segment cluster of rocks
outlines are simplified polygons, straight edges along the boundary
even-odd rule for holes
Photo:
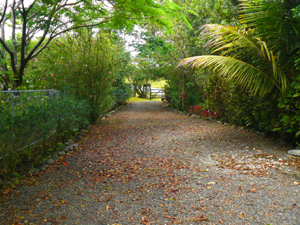
[[[42,171],[46,170],[49,166],[53,165],[58,158],[65,155],[66,154],[73,151],[74,149],[78,147],[78,145],[77,143],[73,143],[73,140],[71,139],[69,139],[68,142],[66,142],[64,147],[57,153],[52,156],[52,157],[37,165],[37,168],[34,168],[31,170],[25,175],[30,176],[31,176],[41,171]]]

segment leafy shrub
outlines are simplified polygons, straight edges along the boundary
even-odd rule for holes
[[[284,95],[279,98],[271,94],[265,98],[259,98],[252,95],[248,92],[242,90],[236,85],[216,76],[212,76],[208,81],[205,87],[206,95],[206,103],[210,110],[219,110],[220,119],[226,122],[237,125],[251,127],[259,131],[264,132],[277,137],[291,141],[291,143],[295,143],[298,141],[300,133],[299,131],[300,123],[299,99],[300,95],[300,79],[296,77]]]
[[[130,97],[131,89],[130,84],[125,83],[123,79],[119,77],[119,78],[116,79],[116,82],[113,83],[113,88],[112,93],[114,100],[116,103],[116,105],[120,105],[124,104],[129,97]]]
[[[43,52],[43,53],[32,65],[31,72],[33,76],[35,86],[38,90],[44,88],[48,89],[55,88],[53,89],[63,90],[67,88],[71,88],[77,98],[88,100],[91,109],[89,117],[92,123],[96,122],[100,115],[108,111],[111,107],[114,98],[112,95],[113,85],[117,80],[116,70],[120,55],[118,48],[113,42],[112,37],[109,33],[101,32],[96,34],[89,29],[83,29],[78,31],[74,34],[70,34],[63,38],[50,49]]]
[[[280,135],[296,142],[300,142],[299,140],[300,134],[300,108],[299,104],[300,98],[300,74],[293,79],[292,85],[288,89],[286,93],[282,98],[278,100],[278,109],[279,113],[278,118],[273,124],[273,130],[280,134]]]
[[[270,123],[270,119],[276,117],[276,99],[270,95],[267,99],[263,99],[256,97],[249,92],[242,90],[236,85],[232,82],[230,82],[223,78],[218,76],[212,75],[208,80],[205,86],[205,92],[206,103],[208,108],[213,111],[218,111],[220,119],[226,122],[237,125],[251,127],[257,130],[268,130],[270,129],[266,126]]]
[[[184,74],[172,73],[168,78],[167,84],[165,88],[166,98],[166,99],[174,108],[179,109],[185,111],[189,111],[189,108],[191,105],[204,104],[203,97],[203,90],[202,81],[203,77],[198,78],[197,84],[195,83],[196,79],[192,80],[191,77],[185,76]]]

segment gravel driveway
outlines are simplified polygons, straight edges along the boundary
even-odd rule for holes
[[[98,224],[108,225],[117,224],[127,225],[194,224],[262,224],[295,225],[300,223],[300,182],[295,168],[289,166],[292,162],[285,152],[286,148],[261,136],[238,128],[179,114],[165,109],[162,102],[138,102],[129,104],[124,108],[114,113],[100,124],[91,127],[79,143],[79,148],[67,156],[62,157],[44,172],[23,181],[19,187],[2,191],[0,206],[0,224]]]

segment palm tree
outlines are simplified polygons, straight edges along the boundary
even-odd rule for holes
[[[211,38],[206,44],[213,50],[211,55],[204,55],[187,58],[181,61],[179,66],[187,65],[202,69],[208,69],[212,70],[219,75],[234,81],[243,88],[248,90],[254,94],[265,96],[269,93],[284,93],[294,75],[294,60],[299,48],[300,19],[293,15],[293,11],[286,4],[279,0],[274,0],[270,2],[256,1],[244,1],[240,5],[239,19],[240,27],[230,27],[214,24],[210,24],[203,26],[203,31]]]

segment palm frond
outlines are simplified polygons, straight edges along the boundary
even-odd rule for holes
[[[267,44],[271,50],[277,54],[279,50],[282,56],[281,58],[284,62],[293,51],[293,46],[297,45],[299,42],[300,27],[299,26],[299,18],[292,15],[292,11],[286,6],[285,1],[273,1],[271,2],[267,1],[261,2],[242,0],[242,3],[240,4],[239,21],[240,23],[249,28],[255,28],[255,37],[260,37],[267,41]]]
[[[244,30],[238,30],[236,27],[224,26],[216,24],[207,24],[202,27],[203,31],[211,38],[211,40],[207,42],[207,46],[212,48],[214,49],[214,53],[216,52],[223,51],[231,47],[230,45],[226,46],[226,44],[230,43],[230,44],[235,46],[236,47],[250,49],[258,51],[260,51],[260,47],[257,42],[257,39],[253,39],[250,34],[248,36],[248,32]]]
[[[186,65],[197,68],[213,70],[217,74],[235,82],[243,88],[261,96],[265,96],[275,88],[275,87],[281,90],[282,84],[277,84],[284,81],[276,79],[274,77],[273,70],[267,73],[257,68],[252,65],[237,59],[230,57],[221,56],[213,55],[204,55],[202,56],[198,56],[187,58],[181,61],[178,66],[184,66]],[[276,73],[278,77],[282,78],[282,74]]]
[[[203,26],[205,33],[212,39],[206,44],[213,49],[213,54],[218,53],[221,55],[231,55],[232,52],[239,50],[248,52],[253,53],[267,61],[271,61],[271,53],[266,44],[266,43],[259,38],[253,36],[250,29],[250,31],[241,30],[241,31],[236,28],[213,24],[210,24]]]
[[[240,31],[236,28],[214,24],[209,24],[202,27],[204,31],[211,39],[208,44],[213,50],[212,54],[217,53],[225,58],[212,56],[196,56],[197,60],[201,58],[201,62],[192,58],[182,61],[193,66],[197,64],[204,68],[207,62],[202,61],[204,58],[212,60],[210,64],[209,68],[217,71],[222,63],[226,62],[229,58],[231,63],[235,60],[235,63],[239,62],[239,64],[231,64],[232,68],[233,75],[225,75],[228,77],[233,76],[236,81],[241,85],[250,89],[256,93],[258,93],[258,88],[265,91],[259,91],[261,96],[263,92],[267,93],[266,89],[272,90],[275,86],[282,92],[284,92],[287,86],[287,79],[285,74],[277,63],[278,59],[268,47],[266,43],[259,38],[252,35],[252,30],[246,31],[244,30]],[[247,54],[255,57],[257,63],[253,62],[252,65],[242,61],[242,60]],[[257,74],[244,72],[240,73],[236,73],[243,70],[238,66],[244,65],[248,70],[250,65],[252,73],[256,67],[257,71]],[[229,67],[222,67],[222,71],[226,74],[224,69]],[[263,76],[258,79],[259,74]],[[218,65],[217,60],[221,60]],[[267,80],[262,82],[262,78]],[[255,84],[259,87],[254,88]],[[267,85],[266,86],[262,88],[263,85]]]

